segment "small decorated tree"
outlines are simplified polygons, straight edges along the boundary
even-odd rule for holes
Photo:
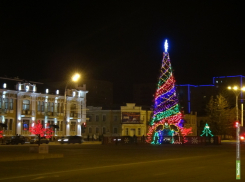
[[[4,137],[3,136],[3,130],[0,130],[0,138]]]
[[[181,129],[181,133],[183,137],[183,142],[186,143],[188,141],[186,137],[188,135],[194,132],[192,132],[192,127],[188,128],[183,128]]]
[[[206,135],[205,136],[207,137],[209,134],[211,137],[215,136],[211,134],[211,130],[208,128],[210,128],[208,124],[206,122],[206,124],[203,131],[201,132],[203,132],[200,136]]]
[[[29,131],[33,134],[37,135],[39,140],[38,142],[38,146],[40,146],[40,141],[41,137],[51,138],[53,134],[53,132],[52,128],[49,127],[49,124],[47,124],[46,128],[43,128],[43,127],[39,120],[32,126],[31,126]]]
[[[2,140],[2,144],[3,142],[3,130],[0,130],[0,137]]]

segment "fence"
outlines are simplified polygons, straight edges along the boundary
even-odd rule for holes
[[[221,137],[219,136],[210,137],[192,136],[188,136],[184,137],[180,136],[166,136],[161,138],[161,143],[164,144],[175,144],[194,145],[217,145],[221,144]],[[102,140],[102,144],[108,145],[109,144],[119,145],[138,144],[150,144],[145,141],[147,141],[147,137],[142,136],[142,137],[121,136],[119,137],[103,137]]]

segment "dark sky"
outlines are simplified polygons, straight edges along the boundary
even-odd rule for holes
[[[46,78],[50,78],[58,80],[68,78],[69,74],[75,71],[81,71],[85,83],[87,79],[96,79],[112,81],[114,83],[129,85],[135,83],[157,82],[162,59],[163,43],[167,37],[169,44],[169,51],[174,73],[177,83],[186,84],[211,84],[213,76],[245,75],[245,32],[244,5],[238,1],[163,1],[159,3],[145,3],[138,1],[84,1],[16,1],[2,0],[0,4],[0,33],[1,37],[0,44],[1,76],[13,77],[18,76],[25,79],[36,81]]]

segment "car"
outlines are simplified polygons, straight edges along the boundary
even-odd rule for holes
[[[74,143],[72,144],[76,143],[80,143],[79,144],[83,143],[83,141],[82,137],[78,136],[70,136],[66,137],[62,137],[61,139],[58,139],[58,142],[62,143],[60,144],[69,143],[67,144]]]
[[[25,145],[26,138],[24,136],[16,135],[17,136],[12,136],[11,138],[6,140],[6,143],[7,145],[12,144],[12,145],[17,144],[18,146],[19,143],[23,145],[24,143]]]
[[[36,137],[30,140],[30,144],[38,144],[39,140],[39,139],[40,138]],[[46,143],[47,145],[49,142],[49,140],[47,138],[43,137],[41,137],[40,142],[40,144]]]

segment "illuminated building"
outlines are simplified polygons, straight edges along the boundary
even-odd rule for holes
[[[55,132],[54,137],[59,137],[63,136],[76,135],[81,136],[81,126],[86,120],[86,95],[89,91],[86,91],[86,85],[72,89],[67,89],[66,104],[66,121],[64,121],[64,95],[60,95],[60,91],[54,90],[50,90],[46,88],[42,90],[46,93],[37,93],[38,85],[42,88],[43,83],[35,82],[28,82],[24,80],[19,79],[1,78],[1,82],[2,87],[0,90],[0,126],[4,131],[4,136],[22,135],[28,137],[32,136],[29,131],[29,127],[36,121],[39,120],[45,128],[48,122],[54,128]],[[15,84],[15,90],[12,90],[11,85],[13,86],[13,81]]]

